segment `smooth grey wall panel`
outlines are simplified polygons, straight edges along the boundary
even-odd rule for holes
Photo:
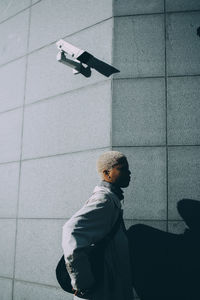
[[[106,147],[110,146],[110,138],[111,94],[111,85],[109,80],[87,88],[77,90],[58,97],[37,103],[36,103],[25,108],[23,144],[23,158],[28,158],[51,155],[61,153],[66,153],[89,149]]]
[[[101,0],[103,1],[93,0],[78,1],[70,0],[61,0],[57,1],[51,0],[44,0],[32,7],[31,16],[30,41],[30,50],[38,48],[47,44],[55,40],[57,40],[75,32],[79,31],[85,28],[101,21],[108,18],[112,17],[112,0]],[[91,38],[88,36],[87,40]]]
[[[166,121],[165,102],[165,84],[164,79],[152,79],[132,79],[114,80],[113,87],[112,120],[112,139],[113,146],[120,146],[127,145],[125,146],[138,145],[161,145],[166,143],[166,130],[165,125]]]
[[[1,144],[0,151],[0,162],[6,162],[10,161],[19,160],[20,159],[21,145],[21,140],[22,118],[22,107],[21,109],[17,109],[9,112],[3,113],[0,114],[0,146]]]
[[[1,296],[1,300],[12,300],[12,280],[4,278],[0,278],[0,286]]]
[[[184,198],[200,200],[200,187],[199,183],[200,171],[200,147],[196,146],[191,147],[169,147],[169,163],[168,167],[169,173],[168,177],[169,195],[169,219],[173,220],[176,219],[181,219],[177,211],[176,205],[178,201]]]
[[[166,152],[165,147],[113,147],[113,150],[117,150],[120,151],[126,155],[129,163],[129,167],[131,172],[131,181],[129,187],[125,189],[124,214],[124,219],[139,219],[166,220],[166,205],[167,207],[166,198]]]
[[[16,253],[16,267],[15,278],[27,281],[38,283],[48,284],[53,286],[57,286],[59,285],[56,279],[55,270],[57,263],[63,252],[62,251],[61,241],[62,233],[62,225],[66,222],[63,220],[58,220],[26,219],[17,221],[18,223],[17,246]]]
[[[5,65],[0,68],[0,83],[1,81],[0,88],[0,112],[4,111],[20,106],[22,106],[24,101],[24,95],[25,73],[25,65],[26,61],[24,56],[24,58],[17,60]]]
[[[1,0],[0,3],[0,22],[14,15],[24,9],[30,6],[31,4],[31,0],[21,0],[15,1]]]
[[[92,77],[87,78],[80,74],[74,75],[71,68],[56,61],[56,57],[58,50],[55,43],[54,44],[35,52],[29,56],[28,63],[26,97],[26,103],[34,102],[34,101],[62,93],[71,90],[86,86],[94,83],[100,81],[108,79],[93,69],[92,70]],[[109,20],[82,31],[66,39],[67,41],[72,43],[76,46],[84,49],[108,63],[111,63],[112,45],[112,20]]]
[[[168,143],[174,145],[200,144],[200,86],[200,77],[191,77],[169,78],[168,81]]]
[[[0,25],[0,31],[1,41],[2,41],[0,45],[0,64],[2,64],[16,58],[25,54],[27,49],[28,28],[29,16],[29,11],[28,9],[23,12],[8,20]]]
[[[168,14],[167,17],[167,70],[169,75],[184,75],[188,74],[192,75],[200,73],[200,55],[199,57],[200,49],[200,38],[197,34],[197,29],[200,25],[200,12],[194,12],[192,13],[183,13],[175,14],[177,13]]]
[[[156,13],[163,12],[164,8],[164,0],[150,0],[152,1],[146,0],[113,0],[113,10],[114,16],[129,15],[139,14],[152,13]]]
[[[200,1],[198,0],[166,0],[166,10],[169,11],[177,11],[194,10],[199,10],[200,8]]]
[[[0,164],[0,213],[0,217],[5,217],[9,218],[10,217],[16,217],[17,213],[17,205],[18,193],[19,173],[19,163],[10,163],[8,164]]]
[[[114,77],[132,77],[155,76],[159,76],[164,75],[164,27],[164,15],[148,15],[146,16],[115,17],[114,22],[114,36],[113,57],[113,61],[115,65],[121,72]]]
[[[110,149],[105,149],[103,150],[97,150],[57,156],[40,159],[25,161],[22,164],[20,191],[19,216],[28,218],[33,217],[42,217],[57,218],[55,217],[69,218],[78,210],[91,195],[95,186],[97,185],[100,180],[96,170],[96,161],[101,153]]]
[[[73,298],[72,294],[67,293],[62,290],[58,288],[54,288],[49,286],[45,286],[34,284],[24,282],[16,281],[15,280],[14,291],[14,300],[23,300],[21,299],[34,300],[38,299],[41,300],[73,300]]]
[[[1,244],[0,251],[0,276],[11,277],[13,276],[14,261],[15,243],[15,238],[16,220],[12,219],[8,220],[4,219],[0,219],[0,229],[1,227],[0,234],[0,246]]]

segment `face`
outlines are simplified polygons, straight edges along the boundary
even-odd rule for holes
[[[114,183],[120,187],[128,187],[130,180],[131,176],[130,178],[131,171],[130,173],[129,166],[127,160],[115,166],[110,170],[105,172],[104,174],[104,178],[106,181]]]

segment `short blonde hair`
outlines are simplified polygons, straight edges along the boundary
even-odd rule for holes
[[[100,155],[97,161],[96,168],[97,166],[97,171],[102,178],[103,174],[104,169],[105,170],[109,170],[115,166],[116,165],[122,163],[126,160],[127,162],[127,160],[126,156],[122,153],[118,151],[108,151]]]

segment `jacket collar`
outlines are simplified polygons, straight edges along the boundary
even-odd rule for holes
[[[123,199],[122,196],[123,196],[122,194],[123,190],[120,194],[118,190],[118,189],[122,190],[120,188],[116,189],[113,185],[105,181],[102,181],[94,188],[93,193],[94,195],[97,192],[101,192],[105,193],[105,192],[112,197],[112,198],[115,203],[117,207],[121,209],[121,205],[120,198]],[[111,188],[112,186],[112,190]]]

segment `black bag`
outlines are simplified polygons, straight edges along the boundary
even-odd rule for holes
[[[104,255],[106,247],[111,239],[115,234],[119,228],[120,225],[123,219],[122,218],[122,211],[120,211],[118,218],[115,224],[109,234],[100,241],[95,244],[90,246],[91,247],[93,248],[89,255],[89,260],[91,264],[91,269],[93,273],[97,286],[103,280],[104,266]],[[67,270],[65,262],[64,255],[63,255],[58,263],[58,264],[56,268],[56,277],[58,282],[63,290],[69,293],[74,293],[71,283],[71,279]],[[93,288],[96,288],[96,284],[95,287]]]

